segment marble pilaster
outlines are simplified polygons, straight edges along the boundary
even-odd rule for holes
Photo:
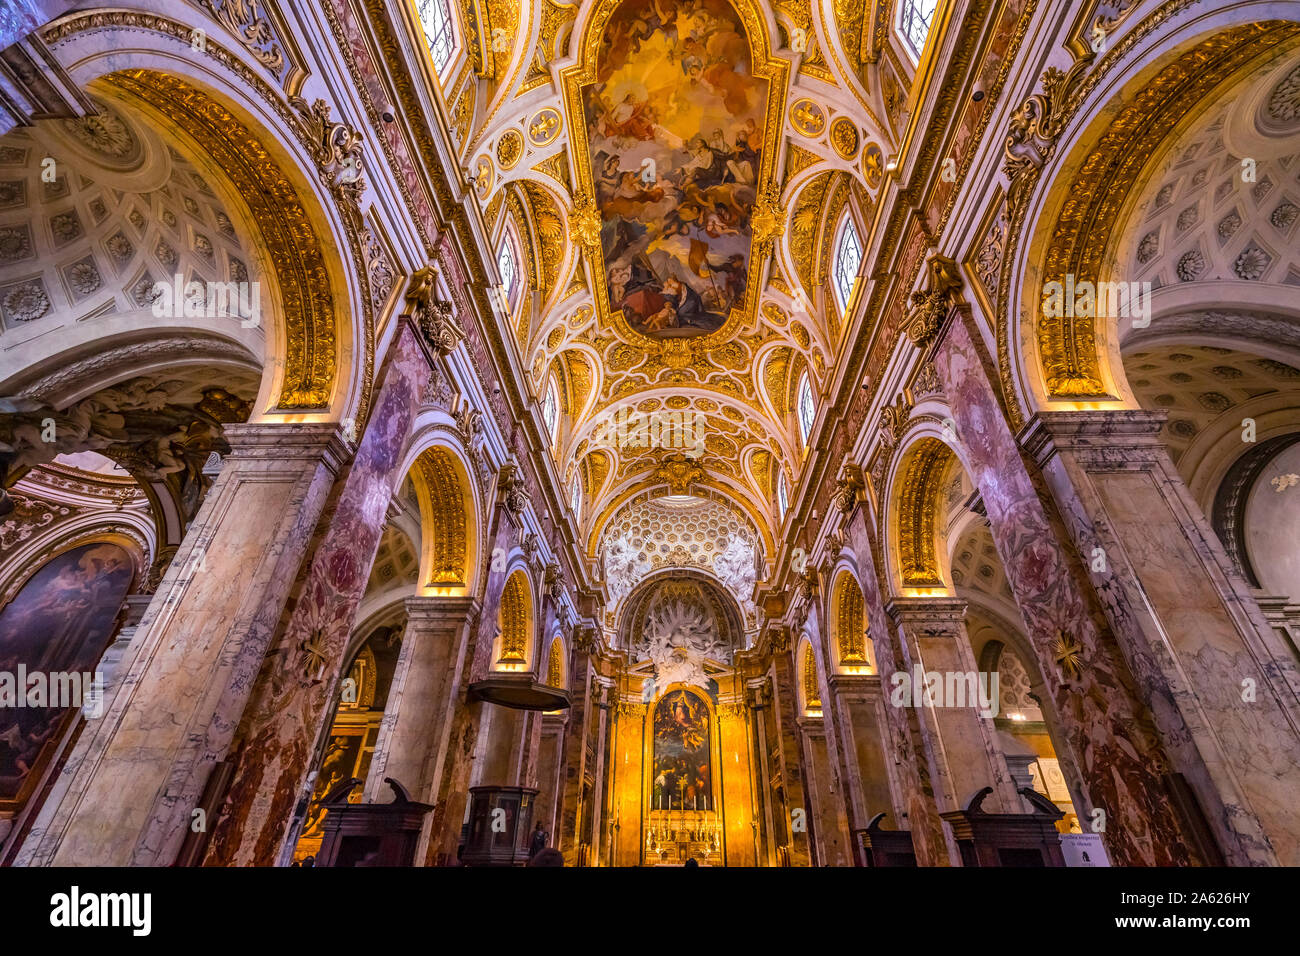
[[[374,802],[390,789],[382,783],[389,776],[405,786],[415,801],[431,802],[436,798],[437,786],[446,757],[455,689],[460,679],[467,635],[479,612],[479,603],[471,597],[413,596],[404,601],[407,618],[402,643],[369,771],[363,799]],[[428,842],[431,821],[427,815],[416,858],[422,859]]]
[[[380,382],[372,412],[354,456],[331,499],[330,508],[314,538],[315,547],[291,609],[254,682],[252,696],[240,722],[238,743],[231,757],[236,767],[204,860],[207,865],[272,865],[276,860],[289,828],[294,804],[302,789],[318,737],[328,730],[325,725],[342,678],[346,646],[379,544],[391,495],[402,478],[402,457],[429,373],[430,355],[410,320],[403,320],[375,381]],[[257,525],[256,513],[245,518]]]
[[[914,708],[891,707],[886,699],[883,708],[885,717],[884,738],[899,793],[891,828],[910,830],[917,861],[920,866],[947,866],[950,861],[947,832],[938,814],[935,787],[922,738],[919,716]],[[865,615],[875,654],[883,694],[891,687],[894,673],[908,674],[909,666],[903,647],[885,612],[877,576],[869,570],[861,576]],[[856,507],[847,519],[847,538],[861,566],[874,569],[875,540],[861,507]]]
[[[977,695],[982,689],[992,693],[992,684],[981,683],[965,623],[965,601],[931,596],[926,598],[895,598],[885,608],[897,628],[909,670],[904,674],[912,696],[918,684],[924,693],[924,675],[931,672],[939,674],[945,694],[951,675],[973,675],[973,680],[953,680],[954,690],[959,682],[964,701],[942,700],[937,707],[914,697],[905,703],[917,711],[940,814],[965,808],[971,798],[984,787],[994,788],[983,805],[987,812],[1023,813],[992,723],[992,715],[982,716]],[[885,687],[889,705],[894,706],[895,684]],[[960,853],[953,853],[953,864],[959,865]],[[922,680],[915,680],[918,670]]]
[[[1282,645],[1246,582],[1240,576],[1176,470],[1159,435],[1166,414],[1139,410],[1040,413],[1022,432],[1022,443],[1035,456],[1122,650],[1165,735],[1172,769],[1184,775],[1228,864],[1300,864],[1300,828],[1293,801],[1300,788],[1300,676],[1295,655]]]
[[[769,716],[774,722],[775,735],[778,742],[778,763],[785,794],[785,820],[773,821],[777,834],[789,833],[789,865],[794,867],[811,865],[811,850],[809,832],[813,824],[814,812],[807,798],[807,785],[801,765],[796,686],[796,671],[792,652],[788,649],[774,652],[770,676],[773,690],[773,705]],[[806,827],[797,831],[792,828],[792,814],[795,809],[802,809]]]
[[[1179,726],[1158,726],[1104,617],[1058,517],[1047,507],[1047,491],[1033,478],[1001,409],[986,356],[973,341],[968,313],[961,308],[951,315],[932,358],[951,408],[964,463],[985,504],[993,539],[1021,613],[1065,739],[1081,772],[1079,816],[1085,827],[1099,827],[1110,859],[1117,865],[1184,865],[1201,861],[1192,822],[1183,818],[1169,787],[1168,740],[1184,732]]]
[[[133,637],[131,662],[102,718],[88,725],[60,774],[62,798],[46,802],[18,860],[19,865],[166,865],[174,858],[211,767],[226,754],[316,525],[348,452],[335,424],[260,423],[225,427],[232,450],[168,568]]]

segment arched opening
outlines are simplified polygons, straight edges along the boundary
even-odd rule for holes
[[[474,489],[465,465],[458,455],[449,448],[434,444],[423,450],[412,465],[409,474],[419,509],[422,537],[420,593],[431,595],[463,595],[471,592],[478,551],[478,526]]]
[[[805,640],[801,645],[799,660],[799,680],[801,708],[805,717],[822,717],[821,680],[815,652],[810,641]]]
[[[402,644],[402,625],[400,620],[376,627],[357,645],[345,669],[337,702],[308,779],[310,794],[301,801],[294,817],[299,834],[292,853],[292,863],[299,864],[314,859],[321,846],[327,812],[322,803],[332,790],[350,779],[366,780]],[[360,803],[364,794],[359,785],[349,795],[349,802]]]
[[[840,673],[859,674],[872,674],[876,672],[874,653],[871,640],[867,633],[863,593],[852,572],[845,568],[840,570],[834,578],[830,616],[830,629],[831,645],[836,656],[837,669]]]
[[[494,669],[504,671],[525,671],[529,669],[533,642],[533,604],[530,584],[526,573],[521,569],[516,569],[509,575],[502,593],[498,617],[499,634]]]

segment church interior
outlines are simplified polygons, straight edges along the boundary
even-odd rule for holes
[[[1147,867],[1300,866],[1300,293],[1300,144],[1300,4],[1244,0],[264,0],[12,0],[0,30],[0,866]]]

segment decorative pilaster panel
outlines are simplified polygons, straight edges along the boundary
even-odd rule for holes
[[[941,598],[914,598],[892,600],[885,609],[897,626],[910,668],[905,705],[914,708],[918,713],[940,814],[965,808],[971,797],[984,787],[992,787],[994,792],[983,802],[988,812],[1024,813],[997,740],[991,717],[980,713],[982,693],[995,699],[995,689],[987,677],[981,682],[964,622],[965,601]],[[930,675],[937,675],[938,702],[932,704],[928,696]],[[899,690],[892,682],[888,690],[892,703]],[[949,693],[960,693],[963,700],[945,699]],[[960,854],[953,856],[954,866],[960,863]]]
[[[338,692],[345,648],[378,547],[392,493],[401,479],[402,456],[429,372],[429,360],[409,322],[402,323],[378,379],[381,383],[373,413],[319,535],[315,551],[289,617],[257,677],[254,693],[240,725],[240,743],[234,757],[236,768],[205,859],[207,865],[272,865],[276,860],[290,822],[294,801],[301,792],[314,748]],[[249,512],[251,522],[264,520],[265,511]]]
[[[1164,744],[1186,733],[1180,721],[1162,721],[1159,731],[1111,631],[1103,624],[1081,566],[1065,550],[1066,532],[1048,511],[1006,422],[985,363],[967,328],[968,317],[960,312],[936,348],[934,362],[951,406],[965,462],[985,504],[993,538],[1023,618],[1068,745],[1082,773],[1080,819],[1091,826],[1096,808],[1104,813],[1103,837],[1109,857],[1117,865],[1185,865],[1197,862],[1195,842],[1167,789],[1165,775],[1171,771]]]
[[[902,644],[885,613],[877,575],[871,572],[876,543],[859,506],[850,516],[847,530],[848,540],[862,567],[870,569],[861,578],[865,612],[879,670],[886,722],[884,739],[898,789],[899,805],[888,828],[909,829],[919,866],[947,866],[949,860],[946,832],[937,810],[934,785],[922,740],[918,714],[914,709],[890,706],[887,690],[893,685],[893,675],[898,672],[907,678],[909,667]]]
[[[469,597],[415,596],[405,600],[407,621],[371,763],[363,800],[377,802],[388,789],[382,782],[388,776],[405,786],[415,801],[432,803],[446,756],[455,691],[460,682],[467,635],[480,610],[477,600]],[[431,820],[427,815],[417,859],[424,857]]]
[[[455,692],[455,701],[447,753],[434,810],[430,815],[432,835],[426,865],[455,865],[461,826],[464,819],[475,761],[476,742],[480,739],[486,712],[494,706],[479,701],[468,702],[466,690],[469,684],[486,676],[492,663],[498,627],[498,612],[507,577],[504,569],[496,569],[490,561],[486,566],[487,579],[482,600],[483,611],[471,629],[461,680]],[[516,545],[517,531],[503,502],[497,504],[491,511],[485,553],[490,555],[497,549],[506,554]]]
[[[1023,440],[1039,462],[1108,619],[1152,708],[1167,712],[1160,725],[1179,728],[1169,747],[1171,761],[1194,790],[1229,864],[1300,864],[1300,826],[1294,810],[1294,795],[1300,791],[1300,676],[1293,652],[1273,653],[1278,644],[1268,622],[1176,471],[1158,434],[1166,415],[1137,410],[1040,414],[1026,429]]]
[[[231,451],[144,614],[132,642],[131,662],[103,718],[88,724],[60,775],[66,786],[61,800],[48,800],[17,861],[19,865],[167,865],[174,859],[211,767],[225,756],[316,526],[347,451],[333,424],[257,424],[226,426]]]
[[[561,821],[557,846],[564,853],[566,865],[573,866],[579,864],[579,850],[586,781],[593,771],[588,765],[588,752],[587,741],[593,730],[589,724],[595,708],[591,706],[594,678],[593,668],[588,654],[576,649],[572,653],[572,672],[570,719],[566,730],[562,773],[563,799],[560,816]]]
[[[645,755],[647,747],[647,705],[639,702],[623,701],[617,706],[613,756],[611,767],[611,791],[614,796],[612,823],[614,828],[615,846],[613,862],[615,866],[635,866],[641,864],[646,837],[644,822],[643,793],[645,789]]]
[[[755,819],[751,796],[751,768],[747,738],[748,730],[744,705],[740,704],[722,704],[717,708],[719,741],[725,852],[727,866],[757,866],[755,842]]]

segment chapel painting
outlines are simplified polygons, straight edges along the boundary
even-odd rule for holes
[[[110,638],[133,576],[132,563],[124,548],[108,543],[95,543],[74,548],[54,557],[32,576],[9,604],[0,611],[0,673],[16,675],[21,664],[27,674],[93,673]],[[56,707],[0,707],[0,806],[21,802],[55,747],[61,727],[70,710]]]
[[[744,303],[751,246],[750,217],[757,195],[768,81],[753,77],[748,39],[734,9],[724,0],[640,0],[621,4],[604,30],[596,82],[585,90],[584,101],[596,202],[602,216],[601,241],[611,310],[621,309],[632,330],[657,338],[686,337],[714,332]]]
[[[679,689],[664,695],[657,704],[654,713],[654,732],[652,808],[666,810],[713,810],[708,707],[702,697],[689,691]]]

